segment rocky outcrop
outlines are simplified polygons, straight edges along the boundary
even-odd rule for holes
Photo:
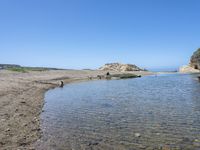
[[[107,64],[106,64],[103,66],[99,68],[99,70],[110,71],[127,72],[125,71],[145,71],[145,70],[140,68],[135,65],[131,64],[127,64],[115,63],[109,63]]]
[[[180,67],[179,72],[184,73],[199,73],[200,71],[200,48],[198,49],[196,49],[198,50],[194,52],[190,59],[190,61],[189,65],[184,66]]]
[[[192,68],[200,70],[200,48],[195,52],[194,52],[190,60],[190,65]]]
[[[188,65],[180,67],[179,72],[184,73],[196,73],[200,72],[200,70],[196,69],[195,69],[192,67]]]

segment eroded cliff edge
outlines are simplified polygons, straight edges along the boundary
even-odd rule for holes
[[[190,59],[190,60],[189,64],[184,66],[180,67],[179,72],[184,73],[196,73],[200,72],[200,48],[198,48],[193,54]]]

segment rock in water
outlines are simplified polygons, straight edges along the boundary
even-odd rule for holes
[[[135,137],[137,137],[137,138],[142,136],[139,134],[141,133],[135,133]]]
[[[108,70],[113,71],[121,72],[132,71],[145,71],[145,70],[140,68],[133,64],[127,64],[113,63],[110,63],[106,64],[103,66],[99,68],[99,70],[110,71]]]

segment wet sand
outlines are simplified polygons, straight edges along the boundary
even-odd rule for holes
[[[44,93],[48,90],[55,87],[59,86],[61,80],[65,83],[75,82],[89,80],[88,77],[93,77],[95,80],[97,75],[105,75],[106,71],[78,70],[64,70],[38,71],[33,71],[26,73],[15,72],[3,70],[0,70],[0,149],[35,149],[32,145],[35,141],[41,137],[40,121],[39,117],[44,103]],[[150,75],[155,74],[150,72],[139,72],[130,72],[139,75]],[[117,72],[109,72],[112,73],[119,73]]]

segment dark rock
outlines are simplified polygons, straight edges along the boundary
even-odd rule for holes
[[[200,76],[197,77],[200,82]]]
[[[102,79],[106,77],[102,75],[97,75],[98,80],[99,79]]]
[[[21,117],[25,117],[26,115],[22,113],[20,113],[19,116]]]
[[[60,81],[60,85],[58,86],[63,87],[64,86],[64,82],[62,81]]]
[[[90,141],[88,144],[88,146],[94,146],[99,144],[99,142],[97,141]]]
[[[121,79],[134,78],[140,77],[140,76],[133,74],[129,73],[125,73],[123,74],[114,74],[109,76],[112,78],[117,78]]]

